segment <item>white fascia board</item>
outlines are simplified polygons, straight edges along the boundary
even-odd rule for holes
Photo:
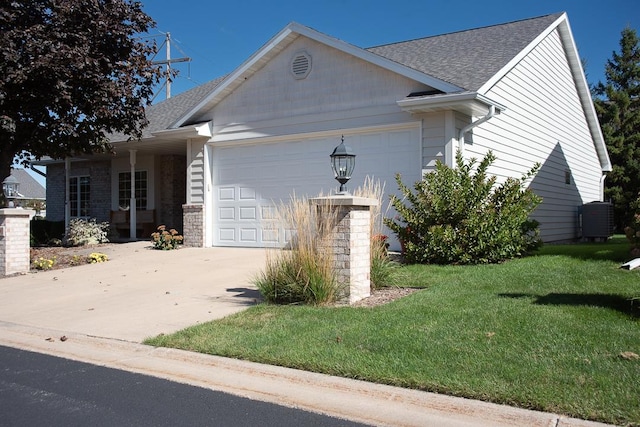
[[[290,27],[294,24],[289,24],[268,42],[231,73],[206,97],[197,105],[174,124],[174,126],[179,127],[193,115],[214,101],[219,95],[236,86],[247,78],[252,73],[251,69],[264,58],[281,43],[295,32]]]
[[[458,92],[464,89],[379,56],[335,38],[331,37],[305,26],[293,22],[289,24],[221,82],[210,95],[205,98],[196,106],[175,123],[174,127],[179,127],[183,124],[192,116],[209,105],[215,104],[215,100],[222,94],[235,88],[253,73],[256,65],[268,59],[272,54],[280,51],[298,36],[301,35],[383,68],[444,92]]]
[[[548,27],[540,34],[526,47],[517,55],[503,67],[480,88],[478,90],[479,93],[486,93],[511,70],[519,63],[555,29],[562,21],[566,21],[566,13],[563,13],[559,18]]]
[[[305,26],[293,22],[289,27],[298,34],[302,35],[375,65],[427,85],[443,92],[460,92],[462,88],[405,66],[338,39],[334,38]]]
[[[567,17],[563,13],[564,20],[559,24],[558,28],[559,34],[569,61],[570,68],[587,121],[588,126],[593,139],[596,151],[598,155],[602,171],[607,172],[611,171],[612,167],[602,132],[586,78],[578,52]]]
[[[397,101],[397,105],[403,110],[411,113],[415,113],[433,111],[445,109],[460,110],[471,115],[478,116],[487,114],[491,106],[495,107],[497,115],[507,109],[507,107],[477,92],[463,92],[451,94],[435,95],[405,99]]]
[[[593,103],[574,39],[571,31],[566,13],[562,13],[559,18],[540,34],[524,49],[510,61],[477,91],[481,93],[486,93],[537,46],[557,28],[564,48],[568,58],[570,69],[572,74],[594,143],[601,167],[603,172],[611,171],[611,164]]]
[[[212,134],[211,122],[206,122],[195,125],[187,126],[179,128],[163,130],[151,133],[153,136],[159,139],[187,139],[210,138]]]

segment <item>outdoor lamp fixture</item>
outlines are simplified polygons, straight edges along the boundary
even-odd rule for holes
[[[14,199],[18,197],[18,193],[19,181],[13,176],[11,175],[4,179],[3,184],[3,190],[4,196],[7,202],[7,207],[14,208]]]
[[[356,156],[353,152],[350,146],[344,144],[344,137],[342,135],[341,144],[336,147],[330,156],[331,160],[331,163],[335,178],[340,184],[339,192],[336,194],[345,195],[349,194],[346,188],[346,184],[351,178],[355,165],[355,158]]]

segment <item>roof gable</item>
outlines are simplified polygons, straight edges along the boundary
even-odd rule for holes
[[[198,116],[201,112],[210,108],[234,90],[252,75],[258,71],[269,61],[299,37],[306,37],[368,62],[417,81],[443,92],[456,92],[462,90],[462,88],[396,62],[382,56],[378,55],[294,22],[288,25],[239,67],[225,78],[213,91],[210,95],[205,98],[194,108],[187,113],[174,126],[180,126],[188,122],[193,117]]]
[[[558,13],[540,17],[430,37],[369,48],[368,51],[465,89],[474,91],[479,89],[515,57],[523,51],[542,33],[564,14]]]

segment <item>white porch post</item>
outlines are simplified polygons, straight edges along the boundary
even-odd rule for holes
[[[136,207],[135,184],[135,176],[136,154],[137,150],[129,150],[130,156],[130,182],[131,186],[129,210],[130,216],[130,239],[135,240],[137,236],[136,235]]]
[[[69,227],[71,213],[70,200],[70,172],[71,162],[69,157],[65,157],[65,214],[64,212],[65,219],[65,234]]]

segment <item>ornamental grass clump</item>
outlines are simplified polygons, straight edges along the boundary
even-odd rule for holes
[[[155,249],[162,250],[168,250],[177,249],[178,245],[182,243],[184,239],[182,235],[181,235],[174,229],[167,230],[165,225],[161,225],[157,227],[157,231],[151,234],[151,240]]]
[[[536,174],[540,165],[536,165],[519,179],[510,178],[498,185],[496,176],[489,176],[487,170],[496,158],[491,151],[479,163],[473,158],[466,164],[459,151],[456,157],[456,168],[450,168],[441,162],[437,163],[435,171],[425,174],[423,180],[416,182],[412,189],[402,183],[400,175],[396,175],[396,180],[403,197],[391,195],[391,202],[398,215],[394,218],[385,218],[385,224],[396,233],[404,248],[405,261],[409,263],[462,264],[494,263],[521,256],[540,246],[538,222],[529,218],[532,211],[538,206],[542,199],[525,186],[526,182]]]
[[[343,286],[337,280],[334,268],[332,248],[327,243],[329,235],[337,222],[335,210],[326,205],[311,206],[307,198],[298,199],[293,198],[290,204],[281,203],[270,224],[265,224],[265,228],[274,231],[285,230],[291,236],[287,247],[268,251],[265,269],[253,281],[267,302],[278,304],[302,304],[321,305],[333,303],[343,296]]]

